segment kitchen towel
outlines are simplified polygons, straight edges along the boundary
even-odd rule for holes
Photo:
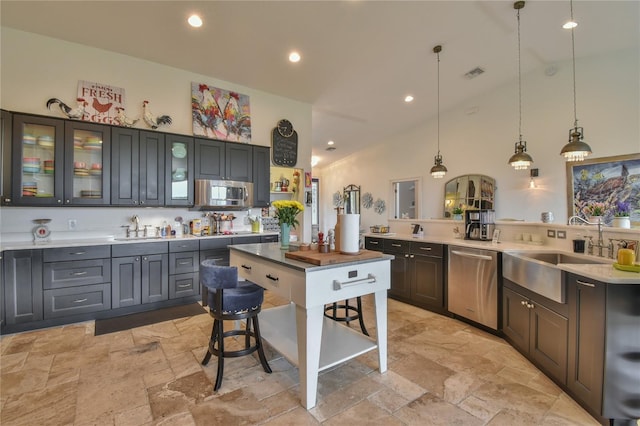
[[[339,252],[347,254],[359,254],[359,230],[360,214],[340,214],[340,243]]]

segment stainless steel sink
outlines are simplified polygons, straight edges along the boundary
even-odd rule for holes
[[[569,264],[588,264],[609,263],[605,260],[601,260],[587,257],[583,255],[575,255],[567,253],[547,252],[521,252],[517,255],[528,258],[555,265],[562,263]]]
[[[118,237],[114,238],[114,241],[138,241],[157,240],[162,239],[162,237],[158,236],[150,236],[148,237]]]
[[[502,273],[503,277],[525,288],[559,303],[565,303],[565,287],[562,278],[562,270],[556,265],[561,264],[592,264],[611,263],[606,260],[559,252],[504,252],[503,257],[503,264]]]

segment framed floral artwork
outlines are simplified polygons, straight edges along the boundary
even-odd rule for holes
[[[589,209],[595,205],[605,205],[604,223],[610,222],[613,216],[615,208],[618,202],[630,203],[630,215],[632,226],[640,226],[640,153],[624,155],[588,159],[582,162],[571,162],[566,164],[567,180],[567,201],[569,217],[576,215],[585,218],[589,213]]]
[[[249,96],[199,83],[191,82],[191,95],[193,130],[193,134],[221,140],[247,143],[251,142],[251,122]]]

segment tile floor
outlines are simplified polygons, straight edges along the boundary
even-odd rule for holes
[[[389,369],[384,375],[377,372],[377,352],[373,351],[323,373],[319,378],[317,407],[307,411],[299,404],[297,369],[271,349],[267,353],[273,373],[265,374],[256,356],[229,359],[225,364],[225,375],[221,390],[214,394],[212,390],[216,372],[215,357],[205,368],[199,364],[206,350],[212,319],[205,314],[95,337],[93,322],[89,322],[5,336],[0,340],[1,354],[0,422],[3,426],[16,425],[321,425],[597,425],[595,420],[503,340],[461,322],[389,299],[388,313]],[[375,336],[375,323],[371,309],[372,299],[364,298],[366,321],[370,334]],[[268,295],[264,308],[285,302]]]

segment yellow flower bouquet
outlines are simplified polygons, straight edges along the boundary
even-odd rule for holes
[[[303,211],[304,207],[301,203],[297,201],[285,200],[277,200],[272,203],[272,205],[276,210],[276,216],[278,220],[279,225],[286,224],[290,226],[295,228],[299,223],[296,218],[297,214]]]

